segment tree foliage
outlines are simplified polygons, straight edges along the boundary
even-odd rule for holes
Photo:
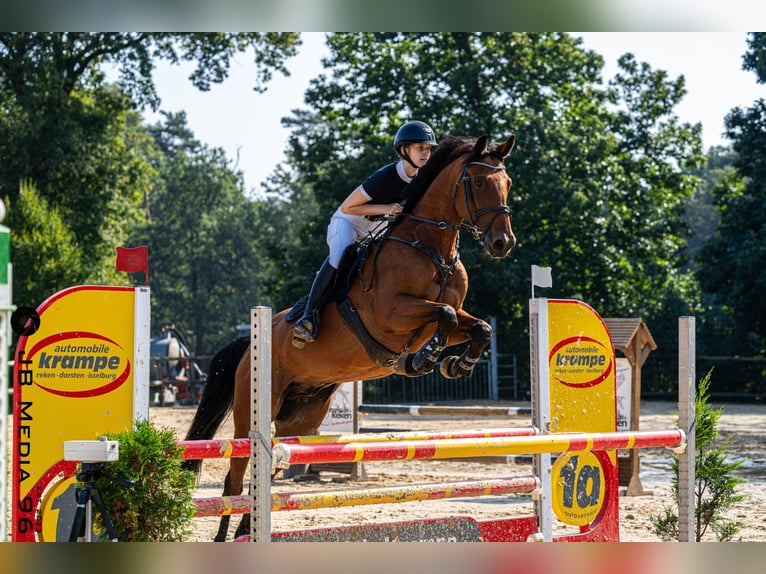
[[[743,69],[755,72],[758,83],[766,83],[766,33],[761,32],[759,33],[750,33],[748,36],[748,45],[747,50],[743,58]]]
[[[132,235],[132,243],[148,245],[153,297],[153,320],[157,325],[174,324],[192,341],[192,352],[205,355],[235,333],[235,324],[247,322],[251,305],[269,303],[262,278],[272,276],[271,263],[260,246],[264,237],[276,234],[263,204],[251,202],[245,196],[241,177],[230,169],[223,150],[210,148],[195,139],[186,124],[185,114],[165,114],[165,121],[150,129],[161,152],[157,168],[161,181],[147,202],[147,224]]]
[[[58,209],[49,205],[41,196],[33,184],[26,182],[20,186],[19,196],[8,206],[9,212],[8,225],[12,229],[14,270],[14,295],[16,300],[39,304],[56,291],[46,291],[48,287],[55,286],[57,290],[74,285],[82,275],[76,239],[64,223]]]
[[[174,323],[189,335],[196,353],[211,353],[255,303],[287,307],[308,290],[315,271],[326,256],[325,232],[329,217],[346,195],[378,167],[396,159],[391,141],[398,126],[409,118],[426,120],[439,136],[488,134],[497,142],[514,132],[518,143],[507,163],[514,184],[509,201],[519,245],[505,261],[490,261],[470,236],[461,240],[461,256],[472,280],[466,307],[481,317],[497,316],[504,352],[527,355],[526,315],[530,264],[553,266],[554,287],[539,295],[580,298],[594,305],[605,316],[642,317],[665,353],[674,352],[676,316],[698,314],[708,330],[756,353],[763,348],[762,304],[756,299],[763,272],[751,262],[763,260],[762,196],[764,104],[732,111],[726,122],[733,149],[711,150],[704,166],[698,125],[681,124],[673,110],[685,95],[684,77],[672,78],[627,54],[620,59],[618,75],[604,83],[602,58],[571,35],[552,33],[363,33],[327,35],[329,54],[305,95],[305,106],[282,121],[291,130],[286,161],[271,175],[264,197],[248,198],[222,151],[208,148],[190,132],[182,115],[169,115],[157,126],[144,126],[138,108],[160,106],[151,75],[157,60],[197,62],[189,80],[203,91],[226,77],[232,56],[247,51],[258,63],[253,89],[264,90],[274,71],[284,72],[300,41],[296,34],[0,33],[0,196],[8,202],[14,254],[16,302],[33,305],[64,286],[87,282],[120,284],[128,279],[113,272],[114,245],[149,244],[154,324]],[[764,34],[751,34],[742,65],[763,79]],[[107,64],[118,73],[110,85],[103,70]]]
[[[735,108],[726,116],[726,136],[734,142],[732,148],[735,155],[732,161],[733,172],[724,177],[713,191],[713,201],[720,217],[720,225],[700,252],[698,274],[701,285],[712,296],[717,308],[722,309],[730,320],[726,334],[740,354],[762,354],[766,348],[766,303],[761,295],[766,287],[766,271],[760,263],[766,260],[766,227],[762,215],[766,210],[766,103],[762,98],[746,109]],[[756,64],[766,57],[766,33],[751,34],[751,49],[745,58],[745,67],[761,73]]]
[[[702,541],[709,528],[719,542],[730,541],[741,529],[741,524],[726,517],[726,513],[747,497],[737,492],[739,487],[746,479],[731,474],[744,464],[745,459],[730,460],[727,453],[731,441],[719,439],[718,424],[724,408],[714,409],[709,403],[710,397],[709,392],[712,374],[712,369],[700,380],[696,390],[695,409],[695,488],[693,492],[695,513],[695,541]],[[650,516],[654,533],[665,541],[677,540],[679,532],[678,513],[672,508],[666,506],[660,514]],[[679,455],[672,454],[672,491],[675,501],[679,501]]]
[[[226,77],[232,55],[246,51],[252,53],[258,68],[253,87],[262,91],[274,70],[286,72],[285,60],[296,52],[298,34],[256,33],[19,33],[1,32],[0,37],[0,162],[0,195],[15,205],[21,181],[32,181],[41,199],[56,211],[76,242],[77,264],[68,275],[75,283],[125,280],[107,271],[113,264],[114,246],[124,242],[129,231],[142,220],[145,197],[150,196],[156,183],[148,141],[135,112],[145,104],[157,109],[159,102],[151,75],[157,61],[164,59],[173,62],[188,60],[198,63],[189,80],[203,91]],[[117,84],[108,83],[102,67],[111,65],[119,71]],[[40,284],[38,291],[52,293],[60,286],[56,284]],[[20,276],[21,283],[40,282],[44,276],[35,278]],[[33,271],[32,266],[22,264],[18,272]],[[28,294],[22,291],[17,296],[26,298]]]
[[[119,461],[104,463],[104,470],[94,483],[101,495],[120,542],[182,542],[191,532],[192,520],[197,509],[193,496],[196,484],[195,474],[183,468],[183,448],[178,445],[178,440],[172,429],[158,427],[147,420],[138,420],[131,429],[116,433],[107,433],[106,438],[119,441]],[[100,527],[100,540],[109,540],[103,517],[99,512],[94,512],[94,524]],[[121,485],[119,478],[131,481],[133,486]]]
[[[391,141],[396,128],[407,119],[421,119],[432,125],[438,136],[489,134],[496,142],[515,132],[518,143],[507,164],[515,184],[509,200],[519,244],[510,257],[500,262],[487,260],[470,238],[464,238],[460,252],[472,279],[467,308],[481,316],[497,315],[503,340],[521,357],[527,352],[525,319],[531,263],[553,266],[554,295],[587,299],[606,316],[641,316],[651,325],[669,326],[678,314],[689,314],[697,298],[694,280],[682,270],[687,232],[683,222],[684,205],[697,179],[685,172],[701,163],[700,125],[680,124],[673,110],[685,93],[683,77],[674,80],[627,55],[620,60],[620,74],[606,87],[601,86],[602,57],[581,47],[580,40],[564,33],[359,33],[329,35],[325,74],[313,80],[304,100],[308,109],[296,113],[284,123],[293,129],[288,160],[295,171],[295,189],[315,195],[319,221],[307,223],[316,244],[305,272],[318,266],[325,253],[324,232],[329,216],[346,195],[377,167],[394,159]]]

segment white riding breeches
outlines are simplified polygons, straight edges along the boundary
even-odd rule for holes
[[[329,264],[337,270],[346,247],[365,237],[379,228],[384,223],[380,221],[371,221],[362,216],[352,216],[336,212],[332,217],[327,229],[327,241],[329,248]]]

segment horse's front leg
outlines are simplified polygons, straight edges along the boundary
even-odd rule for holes
[[[448,305],[444,304],[435,306],[435,319],[437,323],[437,329],[433,336],[416,352],[400,355],[394,368],[395,373],[413,377],[423,375],[432,372],[443,350],[450,335],[458,327],[458,318],[455,309]]]
[[[470,332],[470,343],[461,355],[452,355],[443,359],[440,368],[440,373],[446,378],[457,378],[470,376],[483,351],[491,341],[492,329],[488,323],[465,313],[460,319],[460,325],[454,338],[459,338],[461,330]],[[460,329],[465,325],[466,329]]]

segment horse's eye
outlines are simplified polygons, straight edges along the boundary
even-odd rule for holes
[[[474,187],[479,188],[481,188],[483,184],[483,180],[479,178],[474,178],[473,183]]]

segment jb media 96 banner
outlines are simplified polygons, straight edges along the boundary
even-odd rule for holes
[[[64,441],[96,440],[105,433],[120,432],[131,428],[135,420],[148,418],[150,313],[148,287],[77,286],[64,290],[48,298],[27,321],[27,331],[18,339],[14,367],[12,492],[12,541],[65,541],[69,539],[76,506],[75,488],[77,461],[64,460]]]

